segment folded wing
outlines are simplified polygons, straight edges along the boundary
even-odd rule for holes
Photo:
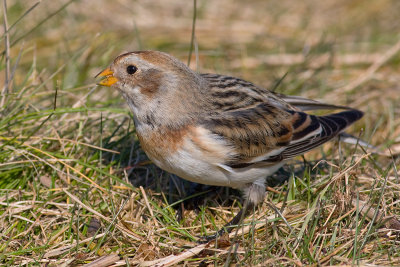
[[[242,168],[257,164],[275,164],[279,162],[302,154],[328,141],[337,135],[348,126],[362,117],[363,113],[355,109],[351,109],[341,112],[324,116],[317,116],[308,114],[301,111],[285,109],[267,103],[263,103],[248,109],[232,110],[216,117],[207,118],[204,122],[212,133],[226,140],[233,146],[236,156],[227,160],[226,165],[232,168]]]
[[[214,74],[201,74],[207,82],[215,107],[216,114],[203,119],[204,127],[210,130],[218,138],[231,145],[236,155],[226,159],[225,165],[229,168],[242,168],[257,164],[275,164],[279,162],[302,154],[328,141],[338,135],[348,126],[362,117],[363,112],[347,107],[322,103],[317,101],[296,96],[289,96],[269,91],[239,78]],[[324,116],[317,116],[305,113],[304,111],[319,109],[344,109],[345,111]]]

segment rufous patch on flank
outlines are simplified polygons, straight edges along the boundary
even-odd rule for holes
[[[212,134],[210,131],[202,127],[192,127],[189,136],[190,140],[208,159],[208,160],[217,162],[223,160],[233,157],[235,153],[233,147],[225,141],[221,139],[218,139],[217,135]]]
[[[176,152],[182,145],[183,140],[190,130],[192,126],[185,126],[178,129],[168,129],[168,127],[162,127],[156,131],[152,131],[148,134],[137,133],[142,149],[151,157],[157,159],[161,159],[165,158],[168,154],[172,154]]]

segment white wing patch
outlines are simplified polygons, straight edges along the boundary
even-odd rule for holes
[[[318,129],[317,127],[317,129],[313,131],[301,138],[290,142],[290,145],[293,144],[303,141],[312,137],[315,137],[322,132],[322,128],[320,125]]]
[[[226,165],[221,163],[218,163],[215,165],[230,173],[235,173],[235,171],[230,167]]]
[[[278,155],[283,151],[284,151],[286,147],[282,147],[273,150],[267,153],[257,157],[253,158],[249,163],[253,163],[260,162],[266,160],[270,157]]]

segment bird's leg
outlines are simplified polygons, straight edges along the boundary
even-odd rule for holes
[[[251,214],[255,206],[255,205],[247,200],[245,200],[242,208],[234,217],[234,218],[227,223],[219,230],[214,234],[200,237],[199,243],[206,243],[217,238],[217,237],[221,236],[226,233],[230,233],[234,228],[240,225],[247,216]]]
[[[235,217],[226,224],[219,230],[215,234],[206,236],[202,236],[198,242],[201,243],[205,243],[215,239],[220,236],[221,236],[225,233],[229,233],[233,230],[235,226],[241,224],[246,217],[253,212],[255,206],[260,203],[264,199],[265,191],[264,178],[262,181],[258,180],[254,183],[250,184],[243,190],[245,199],[244,204],[241,210],[237,213]]]

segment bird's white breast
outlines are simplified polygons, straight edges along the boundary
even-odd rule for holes
[[[203,184],[222,186],[227,186],[235,188],[243,188],[248,184],[260,179],[268,176],[275,172],[282,164],[277,164],[272,166],[264,167],[231,168],[223,163],[230,156],[231,150],[223,141],[216,139],[211,135],[201,132],[201,137],[199,141],[198,137],[195,139],[190,135],[185,136],[181,146],[174,152],[167,155],[161,159],[152,157],[148,155],[156,165],[187,180]],[[200,129],[199,131],[204,131]]]

